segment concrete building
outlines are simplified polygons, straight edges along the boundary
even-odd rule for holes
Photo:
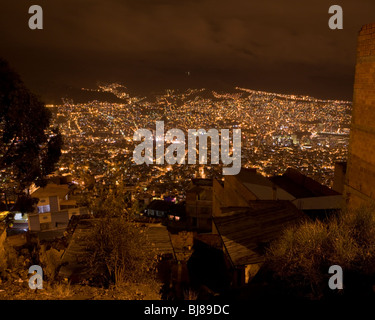
[[[349,207],[355,208],[365,202],[373,201],[375,198],[375,101],[375,23],[371,23],[363,26],[359,34],[357,44],[357,52],[354,87],[352,119],[350,135],[348,159],[344,192],[346,203]]]
[[[191,185],[186,194],[186,213],[187,223],[195,229],[201,232],[211,232],[212,224],[212,211],[213,179],[192,179]]]
[[[344,189],[345,181],[347,166],[347,162],[336,162],[335,165],[334,175],[334,179],[332,189],[342,194],[344,193]]]
[[[33,198],[37,198],[38,200],[36,211],[28,214],[28,223],[30,231],[42,231],[66,228],[68,225],[70,218],[74,215],[78,215],[87,214],[88,212],[87,208],[83,207],[79,208],[75,200],[70,197],[71,190],[67,184],[58,185],[60,184],[49,183],[46,187],[36,189],[31,195]]]

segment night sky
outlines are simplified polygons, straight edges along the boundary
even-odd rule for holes
[[[344,1],[310,0],[306,1],[278,0],[255,1],[249,0],[46,0],[24,1],[3,0],[1,4],[0,35],[0,55],[6,59],[33,91],[47,99],[61,93],[66,86],[95,88],[97,82],[120,81],[132,91],[144,93],[165,88],[205,87],[220,90],[241,86],[253,89],[283,93],[306,94],[321,98],[352,99],[357,35],[363,24],[375,22],[375,0],[348,0]],[[39,4],[44,10],[44,30],[30,30],[28,26],[29,15],[28,10],[32,4]],[[329,7],[335,4],[341,5],[344,13],[344,30],[332,30],[328,28]]]

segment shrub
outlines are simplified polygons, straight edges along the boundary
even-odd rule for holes
[[[341,266],[348,281],[344,281],[344,291],[345,283],[349,284],[355,282],[356,277],[368,277],[374,275],[375,247],[375,205],[370,205],[354,210],[343,211],[323,222],[319,221],[306,221],[296,226],[286,229],[282,236],[270,245],[266,255],[265,267],[273,273],[274,277],[295,294],[300,295],[308,295],[314,298],[322,298],[327,291],[329,277],[328,270],[331,265],[337,265]],[[349,289],[350,285],[345,287]]]
[[[44,244],[40,246],[39,258],[42,265],[43,266],[44,274],[49,280],[54,280],[58,271],[59,266],[60,268],[62,252],[51,247],[52,248],[47,249],[47,246]]]
[[[61,282],[56,282],[52,283],[52,284],[47,282],[47,284],[45,288],[45,292],[47,295],[51,295],[54,299],[66,299],[71,298],[74,294],[74,292],[71,286],[70,282],[65,283]]]
[[[107,282],[118,285],[125,282],[141,282],[146,280],[152,276],[156,261],[156,256],[148,242],[145,232],[145,227],[140,226],[129,220],[123,217],[113,218],[108,218],[110,217],[96,220],[91,233],[87,240],[87,262],[93,274],[102,273]]]

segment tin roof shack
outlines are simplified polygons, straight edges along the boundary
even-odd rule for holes
[[[151,218],[153,218],[154,222],[157,221],[162,222],[172,228],[180,228],[185,226],[185,204],[181,203],[175,204],[175,203],[163,200],[153,200],[147,207],[145,210],[145,215]]]
[[[323,219],[342,208],[343,202],[342,194],[304,175],[297,170],[289,167],[284,174],[280,176],[269,177],[270,181],[290,194],[295,198],[291,201],[296,207],[304,212],[312,219],[319,218]]]
[[[259,174],[253,169],[248,169],[242,168],[240,173],[235,176],[226,176],[224,181],[214,180],[213,187],[213,216],[220,216],[222,207],[247,207],[253,200],[288,200],[310,217],[315,218],[319,217],[324,218],[340,209],[342,205],[342,195],[336,191],[331,189],[304,175],[297,170],[289,167],[283,175],[267,178]]]
[[[288,226],[298,222],[307,217],[289,201],[281,200],[258,200],[250,202],[248,207],[232,207],[222,208],[220,216],[213,216],[213,233],[218,234],[221,238],[224,252],[230,263],[233,273],[233,279],[232,283],[235,287],[247,284],[255,275],[259,270],[264,261],[265,248],[274,240],[281,235],[283,230]]]
[[[213,187],[213,179],[192,179],[190,187],[186,192],[186,216],[188,225],[199,232],[211,232],[212,224],[212,209]]]
[[[146,215],[151,217],[160,218],[167,218],[170,213],[172,208],[171,203],[161,200],[153,200],[147,207],[145,210]]]
[[[257,173],[255,169],[251,169],[241,168],[240,174],[233,176],[225,176],[224,182],[216,179],[213,182],[213,215],[218,217],[221,213],[221,207],[247,207],[249,203],[255,200],[291,200],[295,199],[294,196],[278,186],[262,175]]]
[[[31,195],[33,198],[37,198],[38,200],[36,211],[28,214],[28,218],[29,230],[37,232],[46,231],[53,231],[55,236],[62,236],[63,232],[68,225],[70,218],[74,215],[81,215],[89,213],[86,207],[78,207],[76,201],[71,196],[72,188],[70,188],[68,184],[58,184],[50,183],[45,187],[36,189]],[[58,234],[58,230],[61,230],[60,234]]]

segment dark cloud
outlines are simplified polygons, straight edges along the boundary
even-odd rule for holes
[[[117,80],[144,91],[167,86],[205,86],[220,87],[240,85],[258,89],[310,94],[322,97],[351,99],[355,58],[356,36],[362,25],[374,21],[375,3],[371,0],[351,0],[335,1],[344,9],[344,30],[333,31],[328,28],[328,9],[333,3],[327,0],[304,1],[278,0],[255,1],[247,0],[177,0],[127,0],[38,0],[44,11],[44,30],[32,31],[27,26],[29,2],[25,0],[9,1],[2,9],[0,22],[2,55],[14,66],[29,85],[44,96],[53,84],[82,86],[95,85],[96,81],[106,81]],[[190,71],[191,77],[186,77],[186,71]]]

